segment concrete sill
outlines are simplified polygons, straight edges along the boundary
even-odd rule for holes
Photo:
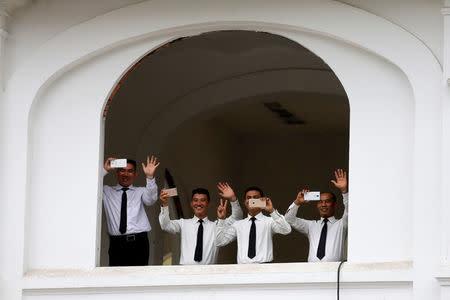
[[[439,270],[435,275],[435,277],[438,281],[441,286],[450,286],[450,265],[442,265]]]
[[[337,277],[338,262],[331,263],[290,263],[247,265],[219,265],[197,266],[157,266],[135,267],[101,267],[88,269],[31,270],[23,276],[23,290],[60,289],[65,289],[139,287],[192,286],[239,285],[293,284],[298,285],[318,285],[334,287]],[[341,269],[341,283],[384,285],[389,284],[396,285],[412,285],[412,262],[351,263],[346,262]]]

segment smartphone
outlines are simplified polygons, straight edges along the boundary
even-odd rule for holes
[[[265,208],[266,206],[266,200],[258,199],[249,199],[249,207],[261,208]]]
[[[127,159],[115,159],[117,160],[113,160],[110,162],[110,166],[113,168],[123,168],[127,166]]]
[[[178,188],[172,188],[164,190],[168,193],[170,197],[173,197],[178,196],[177,189]]]
[[[320,191],[313,191],[305,193],[304,198],[304,200],[309,201],[320,201]]]

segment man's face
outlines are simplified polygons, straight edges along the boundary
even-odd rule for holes
[[[190,205],[193,211],[194,211],[194,215],[198,217],[199,218],[203,218],[207,215],[207,211],[209,207],[210,203],[209,204],[208,198],[206,194],[196,194],[198,193],[194,194],[191,200]]]
[[[248,211],[255,215],[262,211],[262,208],[253,208],[249,207],[249,200],[252,199],[257,199],[261,198],[261,195],[259,191],[253,190],[249,190],[245,195],[245,206],[247,207]]]
[[[320,216],[324,218],[328,218],[334,216],[336,205],[337,207],[337,202],[334,201],[332,195],[329,193],[321,193],[320,197],[320,201],[317,204],[317,206]]]
[[[137,171],[134,166],[130,163],[128,163],[126,167],[122,168],[118,168],[116,171],[117,177],[120,185],[124,187],[127,187],[131,185],[137,176]]]

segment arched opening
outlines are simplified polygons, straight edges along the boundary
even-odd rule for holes
[[[148,154],[157,154],[161,159],[163,168],[169,170],[179,189],[183,213],[186,218],[192,215],[188,204],[191,190],[199,186],[209,188],[213,202],[209,212],[210,219],[216,219],[216,206],[218,197],[215,186],[218,181],[229,181],[242,201],[244,189],[250,185],[260,185],[272,199],[277,209],[283,214],[300,188],[305,187],[320,190],[330,190],[329,182],[333,169],[348,166],[349,106],[345,91],[331,68],[319,57],[297,43],[283,37],[262,32],[238,31],[219,31],[186,38],[161,48],[144,58],[124,76],[107,106],[105,128],[105,156],[133,157],[140,161]],[[287,236],[276,236],[274,242],[274,262],[306,261],[309,241],[296,231]],[[147,209],[152,228],[150,235],[150,264],[162,264],[162,258],[172,251],[173,263],[177,262],[178,250],[168,250],[163,241],[177,237],[165,237],[158,224],[159,204]],[[235,263],[236,250],[233,244],[220,249],[219,263]],[[102,221],[101,265],[106,265],[108,244],[105,220]],[[311,219],[316,218],[316,208],[312,205],[302,212],[303,217]],[[164,169],[157,172],[157,182],[160,189],[164,184]],[[116,178],[110,175],[104,179],[104,184],[112,184]]]

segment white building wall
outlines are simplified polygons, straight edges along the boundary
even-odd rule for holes
[[[200,298],[250,293],[255,296],[268,295],[281,287],[285,296],[334,297],[335,264],[312,266],[308,264],[213,267],[204,269],[213,277],[190,276],[204,270],[196,268],[162,269],[158,267],[130,269],[125,281],[122,269],[95,269],[96,263],[101,183],[98,179],[102,162],[102,107],[115,83],[130,65],[146,52],[175,37],[213,30],[228,29],[262,30],[282,35],[297,41],[324,59],[337,74],[348,94],[351,110],[350,173],[352,177],[352,200],[349,240],[349,261],[342,278],[349,299],[395,299],[437,299],[441,296],[435,274],[441,269],[441,282],[448,278],[445,266],[440,266],[442,243],[437,212],[445,200],[441,193],[442,100],[448,101],[448,89],[442,82],[442,71],[435,57],[416,37],[389,22],[359,10],[328,1],[290,1],[281,11],[278,3],[240,2],[238,12],[227,4],[198,1],[170,6],[162,1],[151,1],[121,9],[91,20],[81,12],[79,21],[63,22],[67,26],[88,20],[53,37],[49,29],[40,35],[46,43],[35,41],[40,48],[26,59],[13,50],[15,45],[26,56],[31,53],[12,41],[7,57],[11,57],[6,93],[2,98],[1,135],[1,162],[4,167],[0,180],[4,196],[1,223],[2,236],[10,243],[0,248],[1,276],[1,296],[5,299],[19,299],[23,289],[25,298],[56,299],[89,295],[93,299],[123,297],[139,299],[146,296],[170,298],[201,291]],[[12,23],[20,37],[43,20],[31,11],[30,16]],[[366,193],[368,186],[373,186],[371,179],[384,179],[383,191],[388,197]],[[268,286],[256,293],[251,290],[261,279]],[[392,204],[392,211],[380,211],[377,202]],[[218,291],[218,284],[229,283]],[[436,41],[438,32],[429,35]],[[373,219],[383,219],[378,226]]]

